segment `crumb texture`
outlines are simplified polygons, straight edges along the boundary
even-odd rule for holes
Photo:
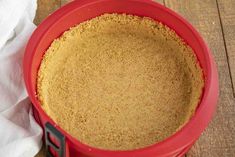
[[[143,18],[135,16],[122,14],[106,14],[82,23],[65,32],[62,36],[54,41],[44,55],[38,74],[37,88],[38,92],[38,96],[44,110],[54,121],[69,133],[83,143],[99,148],[113,150],[130,150],[145,147],[161,141],[175,133],[179,129],[192,117],[200,100],[201,95],[204,84],[202,71],[191,48],[184,43],[172,30],[162,24],[145,17]]]

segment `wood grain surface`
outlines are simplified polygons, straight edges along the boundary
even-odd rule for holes
[[[235,92],[234,88],[235,84],[235,0],[163,0],[154,0],[172,9],[180,14],[193,24],[203,37],[208,44],[213,54],[217,64],[219,76],[220,90],[220,95],[216,114],[209,126],[187,154],[184,156],[191,157],[235,157]],[[47,16],[56,9],[67,3],[70,0],[38,0],[38,8],[35,23],[38,24]],[[35,157],[45,157],[45,150],[43,150]]]
[[[57,9],[61,7],[61,0],[37,0],[38,8],[37,6],[36,16],[34,20],[34,23],[37,25],[51,13]]]
[[[154,0],[154,1],[159,3],[163,5],[164,5],[164,0]]]
[[[235,36],[235,0],[218,0],[217,3],[219,12],[219,16],[220,16],[224,40],[225,43],[229,67],[230,67],[230,72],[231,78],[233,85],[233,93],[235,98]]]

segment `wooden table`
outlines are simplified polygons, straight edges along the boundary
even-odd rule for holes
[[[217,64],[219,74],[220,96],[216,114],[210,125],[191,149],[185,156],[190,157],[235,157],[235,0],[155,0],[174,10],[180,14],[193,24],[202,35],[212,51]],[[38,8],[35,23],[39,24],[45,17],[56,9],[68,2],[68,0],[38,0]],[[45,157],[43,151],[36,157]]]

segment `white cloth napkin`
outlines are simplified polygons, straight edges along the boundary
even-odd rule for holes
[[[22,62],[25,46],[32,32],[35,28],[33,21],[37,5],[35,0],[0,0],[0,157],[34,157],[40,149],[41,145],[42,130],[33,118],[31,108],[31,104],[27,96],[24,83],[22,69]]]

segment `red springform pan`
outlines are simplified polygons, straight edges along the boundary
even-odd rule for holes
[[[46,123],[48,123],[62,135],[63,139],[63,151],[59,150],[60,142],[56,142],[55,138],[49,136],[51,139],[49,143],[57,143],[58,147],[53,150],[52,145],[48,145],[48,151],[50,151],[52,156],[59,157],[121,157],[179,157],[184,155],[199,137],[208,124],[212,117],[215,110],[218,97],[218,76],[216,66],[211,53],[208,47],[199,34],[186,20],[173,11],[155,2],[148,0],[76,0],[59,9],[52,14],[41,23],[34,32],[28,42],[25,52],[23,64],[25,84],[30,98],[33,104],[34,117],[45,130]],[[202,97],[197,109],[194,115],[188,123],[180,130],[168,138],[156,144],[143,148],[134,150],[122,151],[114,151],[98,149],[84,144],[75,139],[61,128],[44,112],[36,95],[36,86],[37,74],[43,55],[54,39],[58,38],[63,32],[76,25],[82,22],[103,14],[105,13],[123,13],[149,17],[166,25],[172,29],[193,49],[204,72],[205,84]],[[46,130],[46,138],[50,132],[50,128],[48,133]]]

